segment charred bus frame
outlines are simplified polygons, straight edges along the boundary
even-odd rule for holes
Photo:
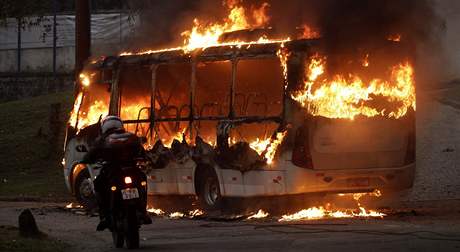
[[[282,126],[287,123],[290,106],[293,102],[288,96],[294,82],[297,85],[301,80],[299,80],[300,74],[295,72],[304,62],[305,58],[311,57],[313,54],[324,50],[321,46],[321,39],[313,40],[298,40],[282,43],[255,44],[238,46],[224,46],[214,47],[187,52],[181,50],[165,51],[148,54],[138,54],[115,57],[110,57],[88,64],[84,71],[101,71],[101,83],[110,84],[109,115],[120,115],[121,99],[120,79],[121,71],[124,67],[131,66],[149,68],[151,72],[150,85],[150,107],[143,107],[135,120],[123,120],[126,125],[135,125],[136,133],[140,124],[149,124],[148,133],[152,142],[155,124],[167,122],[189,122],[189,139],[193,142],[193,123],[199,121],[213,121],[243,124],[248,123],[256,123],[273,122]],[[287,60],[287,75],[283,77],[284,83],[280,83],[283,87],[283,94],[281,112],[278,116],[238,116],[235,110],[235,92],[238,64],[241,60],[256,59],[279,59],[278,53],[283,49],[290,54]],[[203,116],[195,109],[195,95],[197,80],[197,64],[202,62],[231,62],[231,82],[227,84],[230,91],[228,116]],[[155,109],[155,92],[157,84],[157,71],[160,66],[165,65],[178,64],[180,63],[190,64],[191,72],[189,86],[189,103],[184,105],[188,107],[189,111],[188,116],[183,116],[179,112],[175,118],[161,118],[162,110],[169,107],[161,108],[159,114]],[[413,48],[403,43],[388,41],[384,50],[401,55],[413,55]],[[383,174],[386,170],[398,173],[407,169],[411,169],[401,180],[405,188],[411,181],[412,163],[403,167],[388,167],[378,171]],[[344,178],[349,175],[340,170],[335,171],[321,171],[316,175],[330,173]],[[303,170],[291,173],[291,175],[282,173],[287,176],[303,176],[307,174]],[[78,123],[78,119],[73,132],[68,132],[67,140],[77,135],[76,127]],[[147,119],[140,119],[142,110],[149,110],[149,115]],[[375,176],[373,169],[367,171],[359,171],[360,176],[367,174]],[[291,188],[283,188],[284,194],[289,194]],[[240,190],[229,194],[239,195]],[[256,195],[260,192],[254,192],[250,195]],[[292,193],[299,193],[297,188]],[[292,181],[298,182],[297,180],[291,178]],[[375,50],[382,50],[380,47]],[[195,193],[197,189],[195,185]]]
[[[86,68],[86,70],[111,70],[113,78],[109,81],[105,80],[102,82],[111,83],[111,92],[109,112],[110,115],[119,115],[120,111],[120,99],[121,95],[119,85],[120,69],[126,66],[134,65],[139,66],[150,67],[151,71],[151,83],[150,108],[146,107],[142,109],[149,109],[151,119],[124,120],[124,124],[129,124],[150,123],[149,132],[153,140],[153,129],[155,123],[168,122],[189,122],[191,130],[194,121],[219,121],[223,120],[232,121],[237,121],[258,122],[269,121],[280,123],[284,121],[286,110],[285,102],[287,98],[287,90],[284,88],[283,94],[282,113],[278,116],[236,116],[234,105],[235,97],[235,87],[238,62],[241,60],[254,59],[274,59],[278,58],[277,53],[280,49],[280,43],[273,43],[271,44],[255,44],[241,47],[236,46],[232,46],[208,48],[202,51],[194,52],[189,55],[181,51],[170,51],[141,55],[133,55],[121,56],[116,58],[110,57],[103,61]],[[196,75],[196,65],[201,62],[231,62],[232,66],[232,74],[231,83],[229,83],[230,95],[229,99],[230,101],[228,116],[202,116],[195,111],[194,101],[195,99]],[[171,118],[158,118],[154,108],[155,100],[154,92],[156,87],[157,68],[161,65],[169,65],[177,63],[189,63],[191,68],[189,103],[187,106],[190,110],[189,116],[185,117]],[[298,51],[304,53],[309,52],[312,47],[317,47],[319,43],[318,39],[299,41],[287,42],[284,48],[290,51]],[[191,131],[189,137],[193,139],[193,134]],[[287,87],[287,83],[283,83],[282,87]],[[284,82],[289,82],[285,78]]]

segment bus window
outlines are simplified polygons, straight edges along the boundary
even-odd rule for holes
[[[190,64],[182,63],[184,64],[162,65],[159,66],[156,72],[155,108],[156,116],[158,118],[178,118],[182,116],[189,116],[186,112],[190,105],[190,91],[191,69]]]
[[[284,85],[282,68],[278,59],[257,59],[255,60],[242,60],[238,62],[235,89],[235,103],[234,108],[236,116],[276,116],[280,115],[282,111],[283,89],[283,85]]]
[[[225,117],[229,115],[229,104],[231,84],[232,68],[232,63],[228,61],[223,61],[219,62],[201,62],[197,64],[196,77],[197,82],[195,87],[194,112],[195,116],[202,117]],[[194,122],[194,136],[198,135],[206,142],[215,146],[217,133],[216,131],[217,121],[207,121],[198,121]]]
[[[120,92],[121,96],[120,103],[120,116],[123,120],[127,120],[148,119],[149,117],[151,89],[151,72],[149,68],[136,66],[137,67],[125,67],[120,74]]]
[[[156,139],[160,139],[166,145],[170,145],[174,139],[182,140],[182,132],[189,136],[189,121],[180,121],[180,118],[186,119],[190,114],[190,92],[191,70],[191,65],[186,63],[180,64],[161,65],[157,68],[156,73],[155,107],[155,116],[156,120],[169,119],[177,119],[172,122],[155,122],[155,133]]]
[[[151,71],[149,67],[135,66],[128,66],[123,68],[120,74],[120,79],[119,83],[120,87],[120,116],[122,120],[142,120],[149,119],[150,111],[151,83]],[[147,136],[149,127],[149,123],[131,123],[129,124],[125,124],[125,128],[129,131],[135,133],[139,136]]]
[[[85,73],[90,79],[90,84],[85,87],[85,91],[77,97],[76,103],[81,99],[81,95],[84,96],[79,110],[78,117],[78,124],[77,128],[81,129],[87,126],[97,123],[99,120],[99,118],[106,116],[108,113],[109,102],[110,98],[110,94],[109,90],[110,84],[105,83],[101,83],[100,76],[98,73]],[[72,122],[72,126],[74,126],[76,122],[76,117]]]
[[[205,63],[201,62],[197,64],[195,95],[195,114],[201,117],[218,116],[228,116],[229,112],[229,103],[232,69],[232,64],[228,61],[223,62],[209,62]]]

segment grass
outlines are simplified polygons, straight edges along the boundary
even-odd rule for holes
[[[33,239],[34,238],[24,238],[20,236],[17,228],[9,226],[0,226],[0,251],[18,252],[23,251],[46,252],[50,251],[57,252],[64,251],[67,246],[65,243],[55,240],[45,236],[45,237]]]
[[[66,121],[73,102],[72,92],[63,92],[0,104],[0,198],[36,198],[61,199],[69,196],[64,184],[63,172],[61,162],[63,155],[63,141]],[[55,129],[50,128],[51,105],[60,103],[60,111]]]

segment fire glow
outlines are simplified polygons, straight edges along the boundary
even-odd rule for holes
[[[305,24],[304,23],[301,28],[302,33],[300,34],[299,39],[316,39],[321,37],[320,33],[309,26]]]
[[[266,218],[270,215],[269,214],[261,209],[259,210],[258,211],[258,212],[252,215],[247,218],[248,220],[255,219],[259,219]]]
[[[148,207],[147,212],[157,215],[159,215],[160,216],[165,214],[165,212],[161,209],[153,208],[149,208]]]
[[[388,68],[388,80],[383,80],[376,78],[367,81],[357,74],[338,74],[334,76],[327,76],[327,57],[317,54],[308,59],[303,86],[300,90],[292,91],[289,96],[314,116],[320,116],[335,119],[354,119],[359,116],[370,117],[380,116],[397,119],[406,115],[408,111],[416,108],[415,95],[414,70],[409,62],[403,62]],[[227,33],[241,30],[262,29],[269,28],[270,17],[268,11],[270,6],[267,2],[250,9],[243,8],[242,1],[229,1],[224,2],[229,14],[221,21],[209,22],[195,19],[192,28],[181,33],[183,40],[182,46],[157,50],[150,50],[139,52],[126,52],[121,55],[146,54],[181,50],[185,53],[189,53],[195,50],[218,46],[241,47],[267,43],[279,44],[279,49],[277,53],[283,72],[285,89],[288,89],[288,64],[290,53],[285,47],[285,43],[291,41],[289,37],[274,39],[263,35],[252,41],[246,41],[237,39],[221,41],[221,37]],[[83,72],[79,77],[82,90],[77,96],[68,122],[79,132],[82,128],[97,123],[99,119],[108,114],[108,104],[101,97],[90,104],[82,104],[91,86],[93,74]],[[249,141],[249,146],[265,159],[268,164],[272,164],[277,150],[287,134],[287,132],[277,132],[275,136]],[[124,119],[137,119],[139,111],[143,108],[150,106],[149,100],[130,101],[121,105],[120,117]],[[316,39],[321,37],[321,32],[305,24],[296,28],[301,31],[298,39]],[[182,141],[186,128],[173,133],[169,136],[162,136],[162,141],[165,146],[170,148],[175,139]],[[368,53],[361,61],[362,68],[369,68],[371,64]],[[375,107],[371,105],[377,98],[389,104],[391,108],[385,106]],[[402,35],[396,35],[389,38],[394,41],[400,41]],[[215,140],[209,140],[209,145],[216,146]],[[214,136],[199,136],[205,139],[213,139]],[[232,143],[237,141],[232,139]]]
[[[284,215],[277,221],[282,222],[298,221],[307,220],[314,220],[330,218],[350,218],[361,217],[382,218],[387,215],[383,213],[373,210],[369,210],[362,206],[359,200],[364,196],[379,197],[383,194],[378,190],[368,193],[341,194],[337,195],[341,197],[347,196],[351,196],[357,205],[357,209],[347,209],[343,210],[339,209],[332,209],[330,204],[326,204],[326,206],[313,207],[306,209],[301,210],[293,214]]]
[[[108,106],[105,102],[98,100],[91,104],[87,112],[81,110],[82,102],[84,94],[81,91],[77,96],[74,105],[73,109],[70,116],[69,123],[70,125],[75,126],[78,131],[85,127],[93,124],[98,122],[100,117],[107,115],[108,110]]]
[[[260,155],[263,155],[267,162],[269,164],[273,163],[273,160],[276,153],[276,151],[278,147],[282,142],[287,133],[287,131],[283,131],[285,132],[279,132],[277,133],[275,138],[269,138],[262,140],[258,139],[249,143],[249,146],[254,150]]]
[[[367,209],[360,203],[360,199],[365,196],[370,197],[381,197],[382,193],[378,190],[374,190],[373,192],[363,193],[337,194],[338,197],[347,197],[355,202],[357,206],[355,209],[334,209],[329,203],[322,206],[316,206],[301,210],[295,213],[282,215],[281,217],[276,217],[278,222],[306,221],[307,220],[335,219],[356,218],[383,218],[387,214],[374,210]],[[199,209],[192,210],[187,213],[177,212],[166,214],[163,210],[155,208],[148,208],[147,211],[158,216],[166,216],[170,219],[192,218],[206,216],[205,212]],[[256,220],[268,218],[270,216],[269,212],[259,209],[257,212],[247,217],[246,220]]]
[[[321,206],[322,207],[313,207],[306,209],[300,211],[296,213],[288,215],[284,215],[277,221],[282,222],[298,221],[307,220],[314,220],[330,218],[344,218],[363,217],[383,218],[386,215],[377,211],[371,210],[367,210],[361,206],[358,212],[350,210],[328,210]]]
[[[88,107],[87,111],[81,109],[82,107],[82,102],[84,98],[86,91],[81,91],[77,96],[74,103],[73,109],[71,112],[69,120],[69,124],[74,127],[79,131],[84,128],[88,126],[96,123],[102,118],[108,114],[108,104],[102,100],[96,100],[91,104],[86,106]],[[122,118],[138,118],[140,110],[145,107],[149,106],[145,100],[133,102],[125,105],[121,108],[120,114]]]
[[[226,6],[229,10],[229,14],[223,23],[219,23],[203,24],[197,19],[194,20],[194,26],[190,31],[186,31],[181,34],[184,38],[184,45],[185,51],[191,51],[200,48],[210,47],[220,45],[219,39],[224,33],[252,28],[262,27],[268,23],[269,19],[266,13],[267,8],[269,7],[268,3],[264,3],[261,7],[253,11],[253,20],[251,20],[247,17],[245,8],[235,3],[235,1],[227,1]],[[234,41],[230,43],[239,43],[239,41]],[[253,21],[251,25],[251,21]]]
[[[353,119],[360,115],[367,117],[381,116],[398,119],[404,116],[410,108],[416,110],[416,101],[414,79],[414,72],[412,66],[407,62],[394,66],[389,69],[389,81],[385,81],[380,79],[372,79],[367,83],[357,75],[350,74],[348,77],[341,75],[336,75],[331,78],[325,76],[326,70],[327,58],[317,54],[311,57],[310,61],[306,70],[306,78],[303,89],[292,93],[291,98],[298,102],[301,106],[307,109],[312,115],[338,119]],[[380,97],[384,98],[386,102],[397,105],[396,109],[390,110],[386,108],[376,108],[369,105],[370,102],[374,100],[374,97]],[[365,65],[369,66],[367,55]]]
[[[88,87],[89,86],[91,81],[90,82],[90,77],[83,73],[82,73],[79,75],[80,81],[84,87]]]
[[[263,3],[259,8],[253,8],[251,15],[248,15],[248,10],[241,5],[240,1],[229,0],[223,2],[228,11],[228,16],[219,22],[203,22],[196,18],[194,19],[192,28],[181,33],[183,40],[183,46],[156,50],[147,50],[139,52],[122,52],[120,56],[149,54],[163,52],[181,50],[188,53],[197,49],[205,49],[210,47],[223,46],[237,46],[235,47],[250,46],[256,44],[279,43],[290,41],[290,38],[269,39],[266,34],[253,41],[246,41],[238,39],[222,42],[220,40],[223,34],[236,31],[260,28],[266,28],[270,20],[270,17],[267,12],[270,7],[269,3]]]
[[[72,202],[68,204],[64,207],[67,209],[83,209],[84,207],[78,204]]]
[[[204,211],[203,211],[199,209],[190,210],[187,214],[180,212],[175,212],[171,213],[168,215],[161,209],[151,207],[153,208],[147,208],[147,212],[153,214],[157,216],[166,216],[171,219],[178,219],[187,217],[188,218],[193,218],[202,216],[205,214]]]

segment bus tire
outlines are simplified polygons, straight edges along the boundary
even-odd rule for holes
[[[97,207],[97,203],[96,198],[93,192],[91,182],[92,184],[88,170],[85,169],[80,172],[77,176],[75,180],[75,183],[74,190],[76,198],[80,205],[82,206],[86,209],[91,210]]]
[[[218,178],[216,174],[213,169],[207,168],[209,169],[204,169],[200,171],[198,181],[199,190],[198,191],[198,199],[200,207],[204,210],[209,213],[220,211],[222,210],[224,204],[224,200],[221,194],[220,189]]]

